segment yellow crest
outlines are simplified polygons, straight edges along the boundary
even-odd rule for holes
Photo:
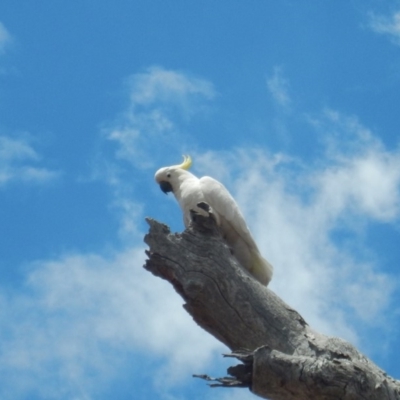
[[[190,156],[183,155],[183,157],[184,159],[182,164],[178,165],[178,167],[183,169],[187,170],[191,167],[192,163],[192,160]]]

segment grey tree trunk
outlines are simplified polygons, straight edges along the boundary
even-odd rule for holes
[[[153,274],[169,281],[185,301],[184,308],[193,318],[195,322],[231,349],[232,355],[244,363],[227,369],[231,377],[216,379],[218,386],[247,386],[255,395],[273,400],[320,400],[331,399],[354,400],[358,399],[381,400],[400,400],[400,382],[391,378],[350,344],[341,339],[325,336],[312,330],[298,312],[291,308],[269,289],[263,286],[242,269],[218,233],[213,219],[196,215],[190,228],[181,234],[171,233],[169,227],[151,219],[147,219],[150,229],[144,240],[149,245],[148,258],[144,267]],[[211,380],[208,376],[202,375],[204,379]]]

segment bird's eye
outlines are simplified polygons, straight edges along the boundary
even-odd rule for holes
[[[170,178],[171,177],[171,173],[167,173],[167,177]]]

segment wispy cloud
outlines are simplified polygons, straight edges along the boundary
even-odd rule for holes
[[[289,82],[284,76],[282,67],[276,66],[271,76],[267,78],[267,87],[270,93],[277,104],[283,107],[288,107],[291,103],[291,98],[289,94]]]
[[[212,84],[204,79],[200,79],[178,71],[169,70],[159,67],[151,67],[146,72],[133,75],[129,80],[131,91],[131,95],[132,105],[154,105],[154,103],[166,103],[179,104],[185,111],[192,112],[191,108],[195,96],[204,97],[210,99],[215,96],[215,91]]]
[[[369,25],[371,29],[377,33],[387,35],[395,44],[400,45],[400,11],[397,11],[387,16],[379,15],[374,14],[376,13],[370,13],[369,18]]]
[[[152,158],[159,153],[177,147],[182,138],[177,137],[182,125],[189,120],[196,114],[204,110],[205,102],[215,97],[216,93],[213,85],[209,82],[178,71],[168,70],[158,67],[151,67],[144,72],[133,75],[127,81],[127,86],[129,93],[129,103],[126,109],[117,120],[110,124],[104,131],[107,138],[118,145],[117,156],[134,164],[144,166],[153,165]]]
[[[15,139],[7,136],[0,136],[0,187],[12,182],[39,183],[47,182],[57,177],[59,173],[43,167],[36,166],[40,161],[40,157],[30,143],[29,138],[19,138]]]
[[[326,141],[326,161],[328,165],[321,176],[319,182],[320,188],[321,202],[329,201],[331,212],[335,215],[352,208],[352,212],[363,214],[378,221],[389,222],[398,219],[400,211],[400,153],[399,148],[389,152],[380,140],[374,136],[372,132],[364,127],[355,117],[348,117],[331,110],[326,110],[320,120],[312,122],[320,132],[329,132]]]
[[[12,39],[11,35],[6,28],[2,22],[0,22],[0,55],[5,52],[6,47],[11,43]]]

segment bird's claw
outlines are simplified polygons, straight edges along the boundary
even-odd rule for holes
[[[207,213],[211,213],[211,209],[210,205],[204,202],[199,202],[198,204],[197,202],[197,207],[198,207],[203,210],[207,212]]]
[[[204,202],[200,202],[196,204],[196,208],[190,210],[191,219],[197,226],[197,230],[201,225],[202,229],[210,230],[214,230],[217,225],[217,221],[215,216],[212,211],[212,209],[210,205]]]

